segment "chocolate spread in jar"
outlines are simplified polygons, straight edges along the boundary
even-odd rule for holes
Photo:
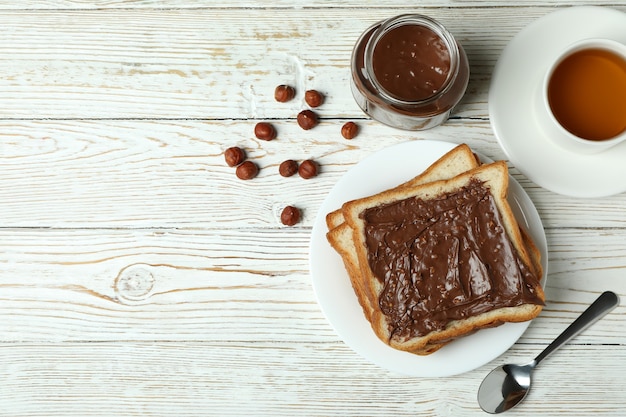
[[[417,14],[402,14],[377,23],[366,30],[358,39],[352,52],[351,65],[351,89],[358,106],[367,114],[376,120],[393,127],[410,130],[422,130],[432,128],[445,122],[464,94],[469,80],[469,63],[463,48],[440,22],[426,16]]]
[[[466,318],[503,307],[512,307],[524,304],[544,304],[534,291],[539,279],[520,258],[505,230],[499,212],[492,195],[483,183],[475,180],[459,190],[431,200],[412,198],[368,209],[361,214],[364,221],[369,264],[375,276],[384,286],[379,298],[379,306],[388,319],[391,336],[405,340],[444,328],[450,321]]]
[[[385,33],[377,43],[373,51],[372,64],[375,76],[380,86],[396,99],[406,101],[419,101],[427,99],[433,96],[444,86],[449,75],[451,64],[449,51],[443,39],[432,30],[425,26],[408,24],[396,27]]]

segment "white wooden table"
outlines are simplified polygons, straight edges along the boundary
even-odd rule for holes
[[[0,412],[2,416],[444,416],[484,416],[476,402],[476,391],[484,375],[498,363],[531,359],[602,291],[609,288],[626,297],[626,193],[603,199],[572,199],[537,187],[511,165],[511,171],[534,201],[543,220],[549,244],[549,271],[546,309],[508,353],[479,369],[451,378],[414,378],[393,374],[363,359],[344,344],[321,313],[312,288],[308,265],[310,232],[318,209],[330,189],[349,168],[381,148],[416,138],[464,142],[492,159],[505,158],[491,130],[486,101],[492,68],[507,42],[528,23],[566,4],[561,1],[424,1],[186,0],[71,1],[0,1]],[[352,45],[363,30],[375,21],[405,12],[424,13],[441,21],[453,32],[469,54],[472,73],[467,93],[447,124],[418,134],[391,129],[364,117],[350,96],[348,67]],[[626,404],[626,308],[620,307],[543,364],[528,401],[510,415],[571,416],[624,415]],[[319,110],[323,122],[312,131],[300,130],[293,118],[304,105],[301,92],[311,87],[326,93],[327,101]],[[249,182],[239,181],[224,161],[222,151],[235,144],[244,147],[261,168],[260,176]],[[308,181],[278,176],[277,165],[284,159],[317,159],[323,169],[320,176]],[[252,136],[254,123],[270,119],[280,131],[278,140],[263,143]],[[277,216],[286,203],[303,208],[303,221],[292,229],[281,225]],[[290,104],[275,103],[272,89],[282,83],[295,85],[300,93]],[[346,120],[354,120],[362,127],[359,137],[347,142],[338,132]],[[603,4],[626,12],[623,1],[608,2]]]

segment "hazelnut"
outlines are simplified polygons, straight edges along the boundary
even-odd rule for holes
[[[293,226],[299,222],[301,215],[300,210],[293,206],[286,206],[281,213],[281,223],[287,226]]]
[[[317,114],[310,110],[302,110],[297,116],[297,122],[300,127],[305,130],[313,129],[318,123],[318,118]]]
[[[293,87],[286,85],[280,85],[275,88],[274,96],[276,101],[281,102],[287,102],[291,100],[295,97],[295,90]]]
[[[354,122],[347,122],[342,126],[341,131],[342,136],[346,139],[352,139],[357,136],[359,128],[358,127]]]
[[[259,171],[258,166],[254,162],[250,161],[245,161],[236,168],[236,176],[240,179],[244,180],[248,180],[256,177]]]
[[[272,124],[265,122],[260,122],[255,125],[254,132],[255,136],[259,139],[269,141],[274,139],[277,135],[276,130]]]
[[[318,107],[324,102],[324,96],[319,92],[315,90],[307,90],[305,93],[305,101],[309,106],[313,108]]]
[[[280,164],[279,168],[279,172],[281,176],[285,177],[289,177],[293,175],[298,172],[298,165],[296,161],[292,160],[285,160]]]
[[[318,175],[318,165],[315,161],[311,160],[304,160],[300,165],[298,171],[299,175],[304,179],[309,179],[314,177]]]
[[[224,153],[224,157],[226,162],[228,166],[233,167],[238,165],[242,163],[245,159],[245,152],[241,148],[234,146],[236,147],[231,147],[227,149]]]

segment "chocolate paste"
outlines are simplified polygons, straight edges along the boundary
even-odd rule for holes
[[[407,101],[420,101],[434,96],[445,84],[450,71],[450,53],[444,41],[432,30],[422,25],[402,25],[391,30],[384,34],[374,48],[372,59],[373,70],[379,84],[391,95],[397,99]]]
[[[389,320],[391,336],[404,340],[444,328],[450,321],[467,318],[502,307],[511,307],[529,303],[543,305],[535,290],[539,279],[522,261],[509,238],[492,195],[483,183],[475,179],[465,187],[432,200],[412,198],[368,209],[363,214],[369,263],[375,276],[384,286],[379,298],[379,306]]]
[[[376,120],[397,128],[412,130],[424,130],[440,125],[448,119],[453,108],[459,103],[465,92],[469,78],[469,64],[464,49],[447,29],[435,20],[423,15],[413,14],[402,14],[374,24],[359,37],[352,52],[351,67],[351,89],[358,106],[366,113]]]

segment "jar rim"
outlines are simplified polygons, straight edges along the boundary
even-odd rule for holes
[[[367,42],[363,59],[366,70],[370,75],[369,79],[372,85],[378,92],[383,99],[392,105],[405,107],[424,104],[435,100],[445,94],[451,87],[458,71],[459,62],[459,47],[453,35],[439,22],[427,16],[419,14],[402,14],[385,20],[378,26]],[[373,57],[375,47],[385,34],[399,27],[408,25],[422,26],[427,28],[434,32],[444,43],[450,55],[450,68],[447,76],[442,86],[432,95],[420,100],[403,100],[395,97],[384,88],[377,79],[373,67]]]

